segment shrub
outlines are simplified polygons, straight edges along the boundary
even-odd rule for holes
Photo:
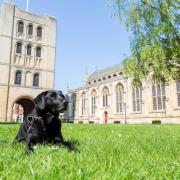
[[[152,124],[161,124],[161,120],[154,120],[153,119]]]
[[[120,121],[114,121],[114,124],[120,124],[122,122]]]

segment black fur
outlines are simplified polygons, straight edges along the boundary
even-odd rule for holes
[[[27,150],[28,152],[33,151],[33,147],[35,144],[44,142],[47,137],[46,129],[43,119],[39,117],[34,116],[29,118],[28,117],[29,124],[29,128],[27,134],[26,140],[27,146]]]
[[[30,143],[33,138],[33,142],[35,142],[42,143],[42,137],[39,136],[39,132],[37,128],[39,126],[44,126],[45,130],[43,140],[44,141],[54,144],[59,144],[63,145],[69,149],[69,150],[73,150],[74,146],[71,142],[65,141],[62,135],[61,130],[61,121],[59,118],[59,113],[64,112],[67,108],[68,102],[64,95],[63,95],[61,91],[57,91],[51,90],[53,91],[47,91],[43,92],[37,96],[34,100],[35,107],[32,112],[27,115],[27,117],[25,117],[23,122],[20,127],[19,131],[14,141],[14,143],[22,141],[27,141],[27,143],[32,144]],[[32,117],[37,117],[31,122],[33,122],[31,125],[28,119]],[[34,129],[29,130],[29,129],[32,125]],[[32,150],[30,145],[28,150]],[[32,134],[36,135],[31,138]],[[42,125],[41,121],[43,121],[43,125]],[[34,127],[36,123],[36,127]]]

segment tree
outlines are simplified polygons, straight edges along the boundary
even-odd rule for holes
[[[130,31],[132,35],[131,39],[131,48],[132,54],[129,59],[124,61],[125,71],[128,75],[133,75],[135,84],[139,83],[141,79],[147,76],[151,72],[153,72],[153,76],[157,79],[167,81],[171,79],[175,79],[180,78],[180,0],[113,0],[115,4],[115,10],[120,20],[125,21],[126,27]]]

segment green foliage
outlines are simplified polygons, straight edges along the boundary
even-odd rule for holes
[[[69,152],[61,147],[57,147],[49,145],[37,145],[35,149],[35,153],[30,155],[26,155],[24,144],[12,145],[12,141],[18,130],[19,125],[12,125],[0,124],[0,179],[45,179],[43,180],[55,179],[113,179],[180,179],[180,158],[179,154],[180,150],[180,125],[87,125],[63,124],[63,133],[66,138],[75,141],[76,145],[80,152]]]
[[[167,81],[173,78],[174,79],[180,78],[180,0],[113,0],[115,4],[115,12],[123,22],[125,21],[127,29],[132,33],[131,41],[131,45],[132,55],[129,61],[125,62],[126,68],[125,70],[128,75],[134,75],[137,82],[139,78],[146,77],[150,72],[154,72],[154,77],[162,80]]]

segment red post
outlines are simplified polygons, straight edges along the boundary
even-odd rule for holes
[[[108,115],[107,110],[104,114],[105,120],[105,124],[107,124],[108,120]]]

